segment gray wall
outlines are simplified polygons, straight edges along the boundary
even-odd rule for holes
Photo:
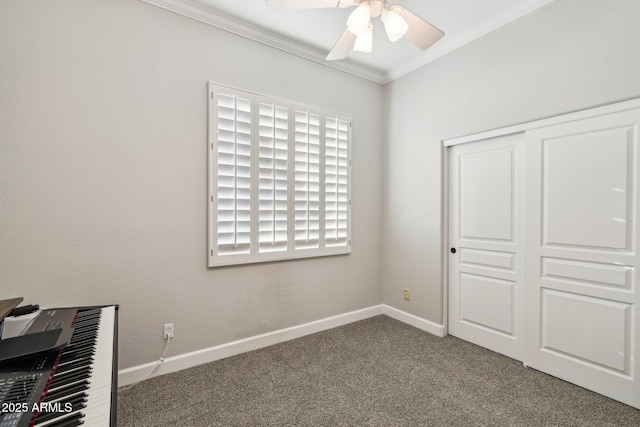
[[[439,324],[444,322],[442,248],[442,140],[640,96],[640,2],[636,0],[556,0],[548,5],[420,69],[385,86],[385,119],[383,213],[383,302]],[[411,288],[412,300],[406,303],[402,298],[403,288]]]
[[[49,305],[121,304],[120,369],[156,360],[162,346],[162,324],[173,321],[177,332],[169,355],[176,355],[382,303],[439,323],[443,322],[441,199],[441,140],[453,137],[640,96],[640,27],[636,23],[640,8],[638,0],[559,0],[383,87],[134,0],[4,0],[0,2],[0,298],[23,295],[27,302]],[[206,269],[206,82],[210,80],[353,114],[353,254],[344,256],[214,269]],[[412,301],[401,300],[404,287],[412,288]]]
[[[120,369],[156,360],[162,349],[162,325],[172,321],[176,326],[169,356],[180,354],[370,306],[381,304],[381,144],[382,86],[352,76],[208,26],[136,0],[3,0],[0,4],[0,299],[24,295],[26,302],[49,306],[120,303]],[[206,268],[206,234],[207,82],[212,81],[353,114],[353,242],[351,255],[216,269]]]

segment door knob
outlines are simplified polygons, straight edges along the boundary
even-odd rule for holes
[[[457,252],[456,249],[457,248],[451,248],[450,250],[452,254],[455,254]]]

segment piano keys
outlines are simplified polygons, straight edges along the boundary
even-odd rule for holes
[[[72,328],[71,339],[61,351],[37,352],[33,357],[22,357],[0,363],[0,427],[63,427],[83,425],[88,426],[117,426],[117,338],[118,306],[52,309],[41,312],[26,332],[27,335],[58,328]]]

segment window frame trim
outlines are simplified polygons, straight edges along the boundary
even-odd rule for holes
[[[207,87],[208,110],[207,167],[208,206],[207,213],[207,251],[208,267],[216,267],[339,255],[351,253],[352,157],[352,115],[286,99],[240,89],[210,81]],[[251,185],[250,234],[249,253],[231,254],[219,254],[217,237],[218,233],[217,168],[218,160],[217,139],[218,125],[217,105],[219,93],[224,93],[249,97],[251,106]],[[264,100],[277,106],[286,106],[288,110],[287,144],[287,249],[283,251],[269,252],[260,252],[259,231],[259,163],[259,115],[259,106]],[[320,210],[318,247],[295,249],[295,113],[299,110],[320,115]],[[326,117],[331,117],[347,123],[347,196],[346,241],[345,245],[325,246],[326,206],[325,190],[326,184]]]

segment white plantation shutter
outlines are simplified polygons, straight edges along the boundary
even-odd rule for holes
[[[332,117],[327,117],[325,129],[325,242],[326,246],[344,246],[348,244],[349,212],[349,185],[348,181],[349,173],[349,122],[346,118]]]
[[[209,87],[209,133],[210,137],[209,166],[209,265],[214,266],[326,255],[350,253],[350,161],[351,125],[349,116],[327,112],[321,109],[297,105],[289,101],[249,93],[211,83]]]
[[[295,248],[315,248],[319,247],[320,229],[320,115],[307,111],[296,110],[295,116]]]
[[[232,95],[220,93],[217,98],[217,181],[216,189],[217,205],[217,251],[219,255],[226,255],[242,253],[249,253],[250,248],[251,218],[250,212],[251,206],[251,105],[249,99],[238,94]]]
[[[259,252],[279,252],[286,251],[288,246],[288,126],[289,116],[288,107],[266,102],[260,102],[259,107],[259,201]]]

